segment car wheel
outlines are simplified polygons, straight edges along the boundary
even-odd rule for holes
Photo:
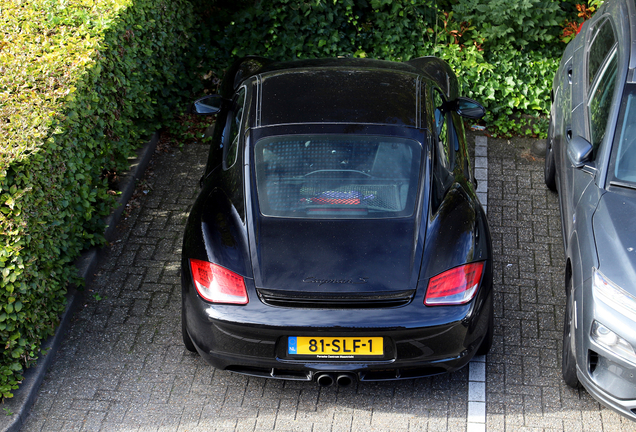
[[[476,355],[480,356],[488,354],[492,346],[494,337],[494,311],[491,305],[488,321],[488,328],[485,336],[481,343],[481,344],[476,352]]]
[[[562,373],[564,380],[568,386],[576,388],[580,386],[576,370],[576,360],[575,355],[572,349],[572,338],[574,337],[573,316],[574,311],[572,293],[572,279],[570,276],[566,290],[566,309],[564,319],[563,341],[562,360]]]
[[[197,352],[194,344],[191,338],[188,333],[186,325],[186,319],[185,308],[182,304],[181,315],[181,319],[182,337],[184,345],[187,350],[191,352]]]
[[[548,132],[546,140],[545,162],[544,169],[544,180],[547,187],[552,191],[556,191],[556,169],[552,145],[553,137],[552,118],[550,118]]]

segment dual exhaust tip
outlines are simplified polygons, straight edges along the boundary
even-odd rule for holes
[[[316,383],[322,387],[328,387],[334,384],[334,383],[341,387],[345,387],[349,386],[355,382],[356,378],[355,374],[349,373],[317,373],[316,376]]]

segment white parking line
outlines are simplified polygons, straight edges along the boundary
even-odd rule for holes
[[[486,356],[473,357],[469,365],[468,403],[467,424],[467,432],[485,432],[486,428]],[[474,161],[475,173],[475,177],[478,183],[476,193],[485,211],[487,214],[488,167],[487,152],[487,137],[478,135],[475,139],[475,156]]]
[[[478,183],[476,192],[479,199],[487,214],[487,201],[488,179],[487,141],[487,136],[477,136],[475,139],[475,151],[474,166],[475,178]]]

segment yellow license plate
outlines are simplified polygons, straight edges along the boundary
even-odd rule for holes
[[[309,355],[326,356],[338,358],[349,358],[352,356],[381,356],[384,354],[383,349],[383,337],[294,337],[288,337],[288,354],[293,355]]]

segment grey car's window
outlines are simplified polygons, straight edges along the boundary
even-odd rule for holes
[[[621,104],[620,112],[612,152],[612,156],[610,168],[610,175],[613,179],[632,183],[636,183],[636,85],[627,85]]]
[[[232,105],[232,109],[229,115],[227,128],[229,127],[228,135],[224,137],[224,168],[226,169],[234,165],[236,161],[238,153],[239,134],[244,110],[245,92],[246,92],[245,87],[242,87],[234,98]]]
[[[605,21],[598,23],[592,31],[593,35],[589,52],[588,63],[588,84],[591,85],[608,55],[612,49],[616,41],[611,23],[609,20],[605,20]]]
[[[593,158],[595,158],[597,150],[605,135],[608,119],[610,109],[616,84],[617,68],[617,51],[615,48],[601,70],[600,75],[592,88],[589,103],[590,123],[593,151]]]
[[[393,137],[342,135],[297,135],[264,138],[258,141],[254,148],[254,154],[258,200],[261,213],[267,216],[305,218],[383,218],[410,216],[414,211],[420,172],[422,148],[417,141]]]

